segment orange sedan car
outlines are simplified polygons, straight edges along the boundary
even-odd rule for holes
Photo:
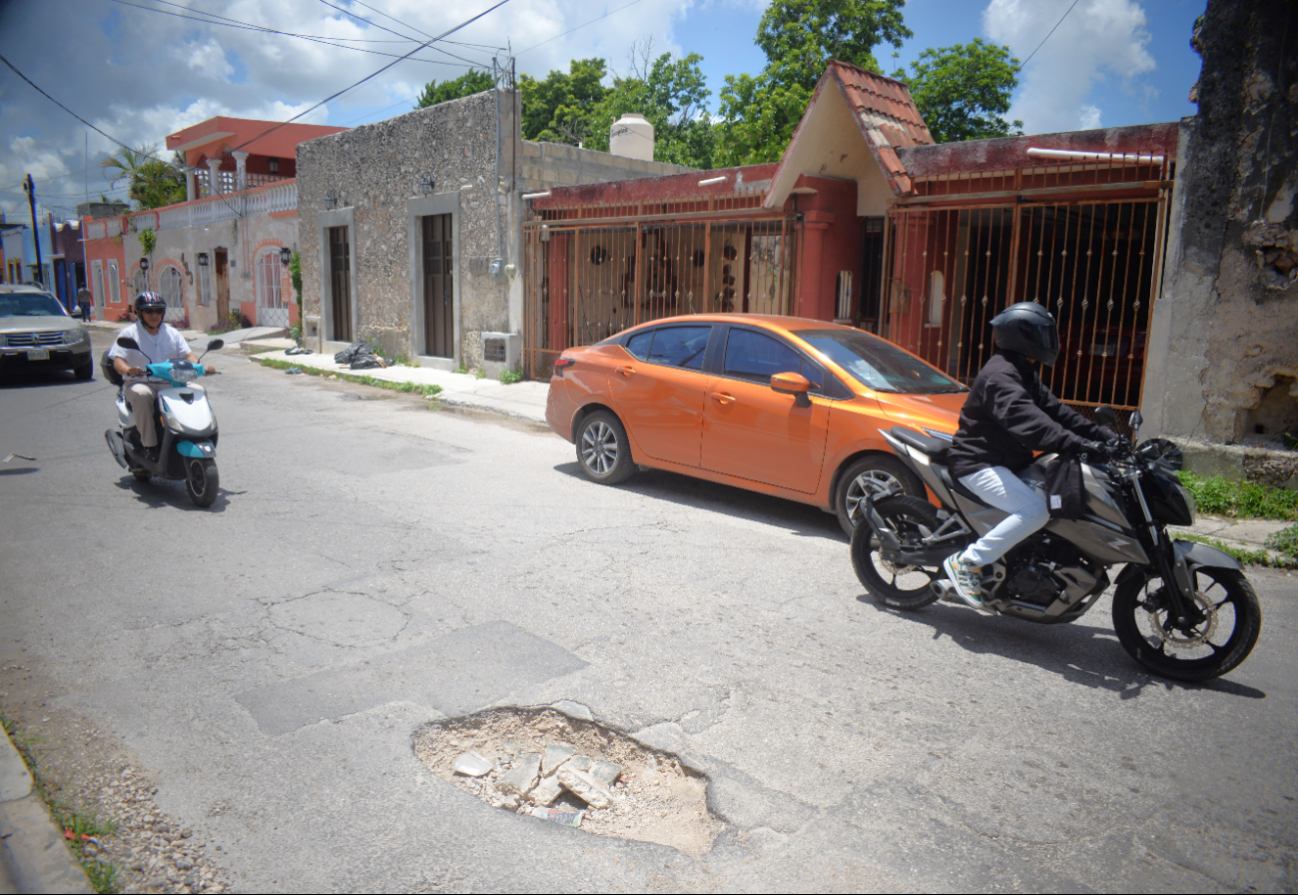
[[[858,515],[857,505],[868,491],[896,487],[925,498],[924,484],[893,456],[878,430],[901,424],[944,438],[955,432],[968,388],[929,364],[890,342],[855,329],[816,320],[783,317],[726,314],[674,317],[640,325],[591,346],[565,350],[555,364],[548,395],[546,418],[554,431],[574,444],[582,472],[594,482],[612,484],[625,480],[640,465],[671,471],[811,504],[837,514],[844,531],[850,533]]]

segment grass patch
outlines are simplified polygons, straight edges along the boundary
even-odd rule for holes
[[[266,347],[247,347],[245,344],[242,350],[249,355],[253,355],[271,352],[281,350],[280,348],[265,346]]]
[[[1253,518],[1288,521],[1298,521],[1298,492],[1248,481],[1232,481],[1220,476],[1200,476],[1181,470],[1178,474],[1182,483],[1194,496],[1198,512],[1243,519]]]
[[[265,367],[284,370],[294,367],[300,368],[304,374],[319,376],[335,376],[340,379],[364,385],[406,393],[417,393],[426,399],[434,397],[444,391],[440,385],[409,382],[395,382],[376,378],[370,375],[359,375],[323,370],[305,366],[286,360],[263,358],[256,361]]]
[[[32,745],[41,741],[42,737],[21,735],[17,723],[0,712],[0,722],[31,774],[35,791],[46,805],[59,828],[72,834],[68,840],[74,854],[87,876],[95,892],[103,895],[119,892],[120,871],[113,863],[85,854],[86,839],[117,835],[114,821],[100,821],[96,813],[88,814],[65,803],[56,796],[47,777],[42,773]]]
[[[1284,555],[1298,564],[1298,524],[1295,524],[1272,534],[1265,540],[1265,546]]]
[[[504,385],[514,384],[522,381],[522,374],[518,372],[510,370],[504,370],[499,375],[499,381]]]
[[[1194,541],[1214,547],[1226,553],[1245,565],[1252,565],[1283,569],[1291,569],[1298,568],[1298,557],[1288,556],[1276,556],[1264,550],[1255,550],[1230,546],[1218,540],[1187,533],[1178,533],[1175,539]]]

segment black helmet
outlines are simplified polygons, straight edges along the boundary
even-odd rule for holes
[[[1053,366],[1059,353],[1059,340],[1057,327],[1051,314],[1042,306],[1033,302],[1021,302],[1010,306],[991,320],[996,344],[999,348],[1020,353],[1047,366]]]
[[[134,309],[137,316],[145,309],[155,309],[162,310],[164,314],[167,306],[165,301],[157,292],[145,291],[138,294],[134,301]]]

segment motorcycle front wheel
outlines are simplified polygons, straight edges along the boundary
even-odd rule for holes
[[[209,507],[214,501],[219,489],[219,477],[215,461],[207,458],[189,458],[186,462],[186,489],[193,504],[199,507]]]
[[[891,608],[906,610],[918,609],[933,602],[938,597],[930,586],[933,581],[945,576],[940,566],[927,567],[895,564],[883,558],[879,540],[868,522],[863,519],[854,530],[850,549],[854,569],[860,582],[878,601]],[[907,495],[888,497],[874,504],[885,528],[894,533],[904,549],[918,550],[926,548],[921,539],[930,535],[940,527],[941,521],[935,508],[925,500]]]
[[[1224,675],[1238,666],[1246,659],[1257,642],[1261,624],[1261,609],[1256,593],[1242,572],[1233,569],[1200,568],[1193,571],[1196,618],[1193,624],[1180,629],[1170,617],[1166,584],[1157,575],[1125,581],[1116,589],[1112,606],[1114,628],[1122,646],[1137,662],[1156,674],[1177,680],[1191,682],[1203,681]]]

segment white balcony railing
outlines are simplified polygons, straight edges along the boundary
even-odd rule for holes
[[[243,193],[231,193],[157,209],[158,229],[162,230],[200,226],[243,217],[296,210],[297,196],[296,181],[289,181]]]

